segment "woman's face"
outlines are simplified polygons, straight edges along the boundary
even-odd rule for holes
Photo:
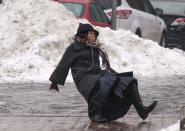
[[[95,44],[96,38],[95,32],[93,31],[89,31],[87,35],[87,39],[90,44]]]

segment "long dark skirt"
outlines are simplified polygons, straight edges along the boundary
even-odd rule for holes
[[[127,91],[126,89],[133,83],[137,83],[137,81],[134,77],[133,79],[133,74],[132,72],[128,72],[126,73],[112,74],[104,76],[101,76],[96,83],[95,87],[90,95],[88,102],[88,110],[89,116],[92,120],[95,116],[95,115],[99,114],[105,118],[109,121],[115,120],[125,115],[129,109],[132,103],[130,101],[128,97]]]

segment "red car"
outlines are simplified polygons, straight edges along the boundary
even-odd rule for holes
[[[96,26],[105,27],[111,27],[111,26],[110,22],[108,18],[102,9],[97,5],[96,4],[93,0],[53,0],[60,3],[61,3],[69,10],[78,18],[83,18],[87,19],[90,23]]]

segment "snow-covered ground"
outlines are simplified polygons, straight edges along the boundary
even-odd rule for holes
[[[47,0],[4,0],[4,4],[0,4],[0,82],[7,82],[12,81],[16,82],[21,81],[28,81],[47,82],[50,75],[59,61],[66,47],[70,44],[80,22],[88,22],[84,20],[78,20],[60,4]],[[172,50],[161,47],[156,43],[150,40],[144,40],[131,33],[130,31],[121,30],[113,31],[108,28],[95,27],[100,33],[99,39],[104,45],[109,55],[112,67],[119,72],[130,71],[130,70],[134,71],[134,75],[139,78],[142,77],[158,77],[179,76],[185,76],[185,54],[183,51],[175,49]],[[72,81],[71,74],[66,81]]]
[[[164,129],[159,130],[162,131],[180,131],[180,121],[179,121],[173,125],[170,126]]]

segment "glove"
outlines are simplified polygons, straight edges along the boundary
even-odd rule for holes
[[[55,91],[59,92],[59,89],[57,84],[53,82],[52,83],[50,86],[49,91]]]

